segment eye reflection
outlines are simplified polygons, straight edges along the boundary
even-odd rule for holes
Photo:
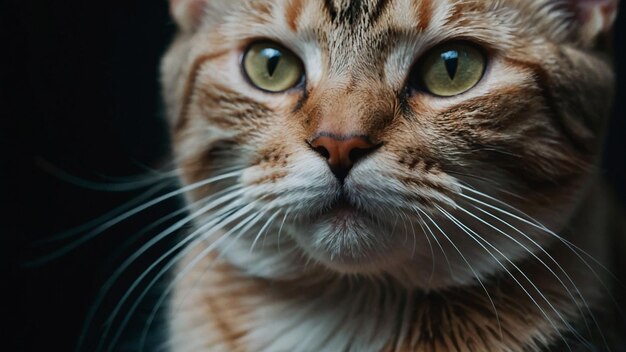
[[[411,79],[415,82],[415,86],[420,86],[433,95],[444,97],[448,97],[461,94],[473,88],[482,78],[486,65],[486,59],[482,52],[473,46],[465,43],[448,43],[435,48],[426,54],[422,60],[418,63],[419,67],[419,76]]]
[[[245,54],[243,62],[243,68],[246,75],[250,82],[256,87],[262,90],[276,93],[285,91],[296,86],[304,78],[304,71],[302,63],[293,53],[275,44],[264,42],[254,44],[249,48]]]

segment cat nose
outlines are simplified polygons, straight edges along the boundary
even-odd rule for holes
[[[342,183],[355,163],[373,152],[378,147],[371,143],[368,138],[364,136],[350,137],[346,137],[334,135],[325,135],[316,138],[308,144],[319,154],[326,159],[331,170]]]

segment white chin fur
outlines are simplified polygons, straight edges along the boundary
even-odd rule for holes
[[[364,215],[349,211],[340,211],[340,212],[329,215],[307,226],[295,235],[295,239],[299,244],[312,258],[338,272],[350,274],[372,274],[379,273],[399,260],[401,256],[397,248],[397,234],[392,233],[372,219]]]

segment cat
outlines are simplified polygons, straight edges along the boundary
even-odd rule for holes
[[[612,322],[610,256],[624,232],[621,215],[596,170],[613,93],[614,77],[608,44],[619,1],[615,0],[232,0],[169,0],[178,33],[162,62],[163,92],[172,133],[175,158],[196,227],[181,239],[181,259],[171,279],[172,295],[168,303],[168,349],[179,351],[522,351],[611,349],[621,335]]]

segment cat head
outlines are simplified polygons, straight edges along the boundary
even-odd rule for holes
[[[617,0],[475,0],[471,1],[391,0],[342,1],[324,0],[275,0],[243,1],[171,0],[172,13],[180,30],[162,65],[164,90],[176,157],[189,201],[197,206],[199,231],[234,264],[256,275],[288,279],[311,273],[393,276],[410,285],[429,288],[460,284],[502,270],[497,258],[521,259],[551,242],[571,217],[593,174],[613,90],[613,70],[600,48],[615,19]]]

